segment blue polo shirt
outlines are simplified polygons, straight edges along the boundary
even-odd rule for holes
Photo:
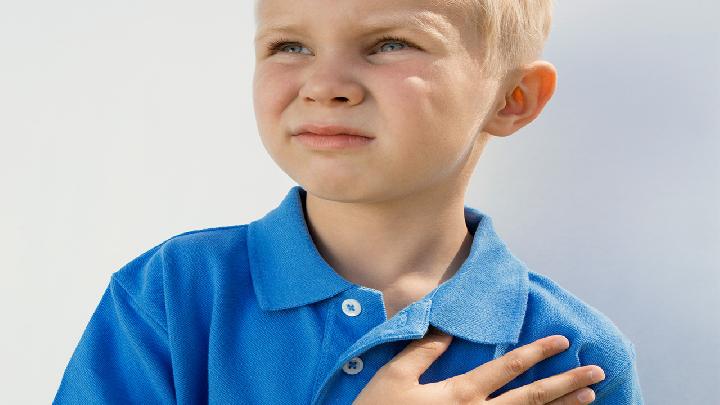
[[[420,378],[421,384],[440,381],[466,372],[517,347],[549,335],[562,334],[570,340],[570,349],[539,363],[497,391],[494,395],[582,365],[598,364],[605,372],[606,380],[591,386],[596,392],[596,404],[642,404],[634,346],[607,317],[544,276],[531,271],[511,253],[495,232],[490,216],[465,205],[466,224],[473,237],[471,252],[455,275],[387,320],[381,291],[352,283],[337,274],[319,254],[308,230],[304,213],[305,189],[293,186],[279,205],[262,218],[246,224],[188,231],[169,238],[143,253],[111,275],[110,281],[66,368],[54,401],[58,404],[118,403],[241,404],[350,404],[377,371],[414,339],[423,338],[430,325],[455,336],[449,348]]]

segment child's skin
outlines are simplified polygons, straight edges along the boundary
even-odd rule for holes
[[[497,78],[487,76],[480,61],[483,50],[475,27],[464,22],[467,4],[439,0],[261,0],[256,2],[256,60],[253,91],[255,116],[263,144],[278,166],[308,192],[305,207],[309,231],[321,255],[336,272],[349,281],[382,291],[388,318],[453,276],[468,256],[473,239],[464,222],[464,200],[466,189],[479,157],[491,136],[509,136],[535,119],[553,94],[556,82],[556,69],[549,62],[537,60]],[[294,135],[303,124],[338,125],[357,129],[375,138],[365,146],[341,150],[322,150],[303,145]],[[501,371],[488,367],[479,372],[487,383],[506,375]],[[267,48],[275,41],[284,42],[272,51]],[[385,35],[406,39],[379,41]],[[294,26],[285,31],[277,26]],[[373,30],[376,25],[387,29]]]
[[[453,337],[433,329],[422,339],[413,341],[400,353],[377,372],[355,400],[352,405],[369,405],[383,403],[398,405],[470,404],[475,405],[537,405],[541,404],[562,405],[588,404],[595,399],[594,392],[587,386],[605,379],[603,370],[595,365],[579,367],[561,374],[539,380],[525,386],[508,391],[492,399],[489,396],[535,364],[568,348],[570,344],[565,337],[553,335],[520,347],[495,360],[486,363],[466,373],[436,383],[420,384],[419,378],[431,364],[448,348]]]

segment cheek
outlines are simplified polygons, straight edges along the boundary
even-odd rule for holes
[[[291,77],[275,66],[264,65],[256,68],[253,79],[253,104],[256,124],[261,141],[269,155],[284,171],[291,170],[286,166],[289,160],[286,134],[288,129],[281,117],[288,104],[292,99],[290,83],[286,80],[278,80],[279,77]]]
[[[268,120],[275,118],[283,111],[285,107],[292,99],[292,83],[288,82],[292,75],[287,68],[280,65],[275,65],[270,64],[257,67],[254,74],[253,81],[253,104],[258,122]]]
[[[408,182],[416,176],[428,179],[442,177],[458,169],[467,153],[477,120],[476,113],[479,98],[485,96],[472,90],[480,84],[471,79],[462,69],[439,63],[420,70],[387,74],[377,88],[381,93],[378,97],[379,109],[389,127],[388,149],[387,154],[393,158],[388,160],[390,166],[386,169],[398,173],[404,173]]]
[[[453,141],[462,137],[462,124],[467,118],[467,103],[462,100],[466,97],[457,90],[467,84],[454,78],[446,66],[436,65],[420,70],[416,69],[410,73],[398,72],[384,76],[384,81],[377,86],[382,95],[378,97],[380,111],[391,126],[392,133],[397,135],[403,143],[412,142],[415,149],[428,149],[428,154],[433,154],[429,149],[437,148],[446,149],[453,146]]]

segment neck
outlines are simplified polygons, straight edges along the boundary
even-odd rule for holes
[[[323,258],[338,274],[351,282],[384,292],[418,298],[453,276],[468,256],[473,239],[465,223],[463,193],[453,195],[433,193],[379,202],[345,203],[318,198],[307,192],[304,204],[306,221],[313,240]]]

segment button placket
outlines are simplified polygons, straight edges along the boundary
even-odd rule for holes
[[[359,384],[365,380],[361,377],[369,371],[363,370],[372,364],[372,359],[359,352],[346,357],[347,349],[353,345],[371,330],[386,321],[382,298],[382,294],[376,290],[360,286],[345,291],[339,296],[330,301],[331,305],[327,308],[326,331],[323,339],[321,359],[317,368],[318,372],[313,388],[316,393],[314,400],[326,390],[331,392],[338,387],[330,381],[335,377],[343,379],[344,383],[337,382],[337,384]]]
[[[385,323],[377,325],[356,341],[346,350],[341,354],[334,365],[327,364],[327,370],[337,370],[342,368],[346,375],[349,371],[354,372],[361,367],[357,359],[363,361],[363,367],[366,362],[372,371],[382,366],[374,363],[373,359],[366,356],[364,361],[359,356],[382,344],[400,340],[419,339],[425,335],[429,326],[430,310],[433,301],[427,299],[403,309]],[[333,379],[335,373],[331,371],[323,379],[319,380],[311,405],[323,404],[326,398],[342,387],[346,388],[357,384],[359,380],[349,378],[338,380]],[[354,360],[357,361],[353,368],[350,363]],[[387,362],[392,358],[389,352]]]
[[[351,298],[349,298],[342,301],[342,310],[344,314],[350,317],[355,317],[360,314],[362,310],[362,306],[358,300]],[[345,363],[344,363],[342,368],[345,373],[350,375],[354,375],[362,371],[363,367],[363,360],[359,357],[354,357]]]

